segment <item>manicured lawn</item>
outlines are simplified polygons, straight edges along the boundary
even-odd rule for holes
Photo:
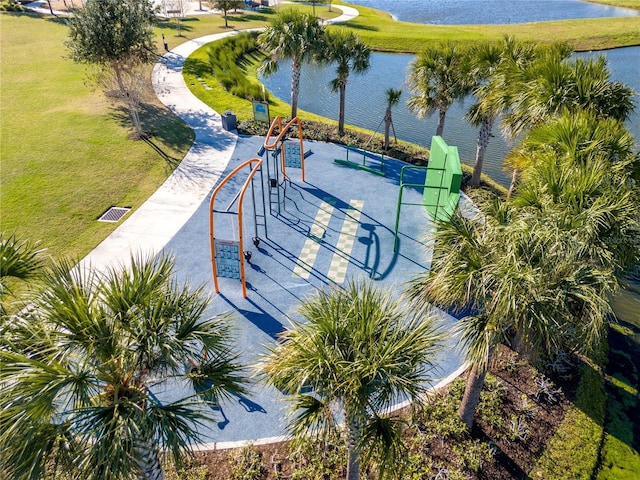
[[[85,68],[66,59],[66,48],[62,43],[66,37],[66,26],[60,21],[33,15],[1,14],[0,18],[2,33],[1,145],[0,152],[2,158],[0,207],[3,231],[16,231],[47,246],[53,255],[83,256],[112,231],[116,225],[95,221],[111,205],[138,207],[166,178],[172,167],[145,142],[128,140],[130,131],[127,114],[111,104],[101,91],[87,84],[88,78]],[[145,129],[155,134],[152,140],[176,162],[184,156],[191,144],[193,137],[191,130],[153,99],[144,118]]]
[[[174,21],[160,21],[158,29],[158,52],[163,50],[160,32],[164,34],[170,49],[186,41],[206,35],[265,27],[277,12],[277,8],[271,8],[260,10],[234,13],[229,11],[228,18],[229,28],[224,27],[224,18],[220,15],[202,15],[195,17],[190,16],[180,21],[180,37],[178,33],[178,24]],[[316,16],[325,20],[336,17],[342,13],[337,8],[330,11],[325,7],[316,6]],[[301,11],[311,13],[313,8],[308,5],[296,5]]]
[[[126,111],[110,102],[99,88],[91,85],[86,68],[65,58],[67,29],[62,20],[34,14],[3,14],[0,18],[2,61],[0,67],[1,78],[0,101],[1,106],[0,153],[0,229],[9,232],[15,231],[33,240],[40,240],[54,256],[82,257],[113,231],[117,225],[97,222],[96,218],[112,205],[138,207],[157,189],[187,152],[193,140],[193,132],[159,103],[151,91],[142,119],[144,128],[155,136],[151,140],[171,158],[169,163],[145,142],[128,140],[130,129]],[[183,36],[178,37],[175,22],[162,22],[157,29],[158,51],[163,51],[161,32],[171,48],[189,39],[226,31],[221,15],[206,15],[198,18],[188,18],[182,21],[181,29]],[[265,13],[230,14],[229,25],[236,29],[264,27],[270,19]],[[336,11],[322,13],[327,18],[340,14]]]
[[[640,10],[640,0],[591,0],[596,3],[604,4],[614,6],[630,8],[637,10]]]

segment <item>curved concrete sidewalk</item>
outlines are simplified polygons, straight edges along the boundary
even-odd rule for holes
[[[149,199],[129,216],[123,223],[80,262],[81,267],[90,266],[95,269],[101,270],[114,264],[126,264],[133,254],[153,255],[159,252],[188,220],[203,201],[216,183],[230,160],[236,144],[237,135],[222,129],[220,114],[209,107],[192,94],[185,83],[182,74],[182,68],[185,61],[193,52],[202,46],[238,32],[234,31],[211,35],[188,41],[172,49],[154,68],[152,74],[152,85],[160,101],[188,124],[195,131],[195,140],[190,150],[174,172]],[[344,6],[333,6],[342,10],[342,15],[326,22],[332,23],[346,22],[358,16],[357,9]]]

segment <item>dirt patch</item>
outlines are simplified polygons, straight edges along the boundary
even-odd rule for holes
[[[549,440],[564,417],[577,384],[576,372],[571,369],[564,370],[562,375],[545,376],[511,350],[503,347],[497,353],[491,373],[506,386],[504,399],[500,412],[503,423],[497,426],[491,425],[480,417],[474,428],[474,436],[488,439],[496,448],[496,461],[482,470],[479,479],[494,480],[520,478],[526,478],[526,474],[532,470]]]

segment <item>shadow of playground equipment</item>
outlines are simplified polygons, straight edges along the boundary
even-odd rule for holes
[[[214,412],[219,412],[223,419],[222,421],[217,423],[218,428],[221,430],[225,428],[230,422],[223,409],[214,391],[214,385],[212,381],[205,380],[194,383],[194,390],[210,407]],[[229,396],[236,398],[238,403],[249,413],[253,413],[257,412],[265,414],[268,412],[260,405],[246,397],[236,392],[229,392]]]

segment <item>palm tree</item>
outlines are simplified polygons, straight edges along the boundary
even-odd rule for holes
[[[199,438],[198,429],[210,415],[206,406],[232,392],[243,392],[243,382],[236,356],[230,345],[230,326],[225,315],[203,318],[208,302],[201,289],[190,290],[171,279],[175,261],[165,256],[150,260],[135,258],[127,269],[111,269],[102,275],[61,262],[45,273],[46,290],[35,301],[34,308],[13,317],[9,331],[11,341],[0,350],[0,380],[3,390],[0,402],[0,443],[3,453],[3,471],[9,478],[44,479],[54,469],[62,469],[74,478],[99,479],[164,479],[158,449],[166,449],[179,464],[190,450],[190,444]],[[183,398],[165,402],[157,399],[151,391],[167,380],[179,386]]]
[[[494,123],[499,115],[509,109],[508,92],[509,79],[501,74],[501,67],[507,63],[521,69],[527,63],[535,59],[535,48],[533,44],[515,41],[512,37],[505,37],[501,43],[481,43],[470,48],[469,59],[472,75],[475,79],[475,84],[472,91],[476,101],[470,108],[466,115],[472,126],[480,127],[478,136],[475,163],[473,173],[469,184],[473,186],[479,185],[486,151],[491,136]]]
[[[583,259],[571,236],[555,228],[539,215],[529,215],[497,199],[488,204],[482,204],[483,218],[470,220],[457,215],[448,223],[441,223],[435,234],[435,249],[430,271],[412,278],[408,294],[418,309],[431,305],[467,313],[459,322],[458,330],[470,364],[470,370],[459,414],[463,422],[471,429],[489,363],[496,347],[500,342],[516,343],[526,352],[552,351],[568,339],[573,339],[576,347],[586,348],[595,345],[601,337],[609,307],[607,300],[612,290],[612,269],[596,269]]]
[[[260,72],[268,75],[276,72],[278,68],[278,61],[284,59],[290,59],[292,72],[291,83],[291,118],[297,117],[297,108],[300,85],[301,68],[304,62],[312,58],[323,38],[324,29],[313,15],[301,13],[298,9],[288,8],[279,11],[276,17],[272,22],[258,38],[259,46],[268,52],[270,58],[261,65]]]
[[[279,343],[270,349],[262,368],[268,381],[279,389],[292,393],[290,400],[293,414],[289,428],[296,439],[309,434],[321,439],[330,432],[335,432],[339,422],[344,420],[344,432],[348,453],[347,480],[359,479],[360,453],[382,457],[380,469],[396,464],[394,460],[402,449],[400,434],[400,418],[389,413],[388,408],[401,399],[419,400],[426,389],[429,375],[441,338],[431,317],[421,318],[407,316],[396,299],[376,288],[371,283],[351,281],[344,290],[321,291],[301,304],[300,312],[306,321],[292,323],[293,327],[284,333]],[[311,388],[313,393],[305,394],[303,387]]]
[[[336,78],[331,81],[330,85],[333,92],[339,92],[339,108],[338,131],[338,135],[344,135],[345,111],[345,97],[348,78],[351,72],[358,74],[363,73],[370,68],[370,49],[360,38],[356,33],[342,29],[337,29],[325,32],[324,45],[322,49],[318,50],[316,58],[321,62],[326,63],[336,63]]]
[[[45,266],[45,260],[43,256],[44,249],[40,248],[38,243],[30,241],[21,237],[15,233],[9,234],[0,231],[0,315],[4,317],[7,313],[7,306],[5,303],[8,297],[12,296],[14,292],[11,287],[12,282],[18,281],[24,283],[32,282],[38,278]]]
[[[565,108],[557,117],[531,129],[517,147],[510,151],[505,160],[506,164],[521,171],[525,175],[527,171],[534,167],[538,158],[542,156],[554,156],[558,162],[565,161],[578,166],[584,166],[601,159],[609,165],[612,175],[621,175],[625,178],[630,176],[638,178],[636,168],[638,163],[635,140],[621,121],[610,118],[598,119],[594,113],[584,110],[572,112]]]
[[[385,124],[384,131],[384,150],[387,151],[389,147],[390,128],[393,128],[394,132],[394,137],[397,143],[397,139],[395,135],[395,127],[393,127],[392,112],[392,108],[399,103],[402,94],[402,90],[392,88],[388,88],[385,92],[387,104],[384,120]]]
[[[584,111],[573,113],[567,111],[561,117],[533,129],[522,144],[507,160],[523,172],[520,187],[512,202],[516,207],[532,209],[560,229],[572,233],[575,244],[581,246],[583,257],[593,265],[621,272],[637,263],[640,256],[640,246],[637,241],[640,230],[640,188],[636,187],[639,176],[640,155],[635,151],[635,140],[620,121],[609,119],[596,119],[595,114]]]
[[[622,121],[626,120],[634,108],[633,90],[620,82],[611,80],[605,57],[601,56],[596,59],[581,59],[567,60],[566,51],[550,49],[546,55],[541,55],[537,61],[533,62],[523,69],[513,69],[510,73],[510,111],[502,118],[501,127],[507,136],[513,138],[551,118],[558,117],[565,109],[575,113],[580,110],[587,110],[594,114],[596,118],[611,118]],[[510,193],[515,186],[519,171],[514,170]]]
[[[408,83],[414,96],[409,98],[407,103],[409,110],[415,113],[419,118],[427,117],[438,111],[438,122],[436,135],[442,136],[447,111],[454,101],[464,98],[470,91],[472,87],[472,79],[466,61],[467,52],[458,45],[451,43],[427,47],[410,65]]]
[[[551,49],[544,55],[540,55],[537,61],[529,64],[527,68],[511,72],[512,90],[511,111],[505,116],[502,127],[511,138],[559,114],[565,109],[575,112],[579,110],[589,110],[598,118],[611,118],[623,121],[627,119],[634,107],[634,91],[620,82],[611,80],[605,57],[601,56],[595,59],[567,59],[566,50]]]

